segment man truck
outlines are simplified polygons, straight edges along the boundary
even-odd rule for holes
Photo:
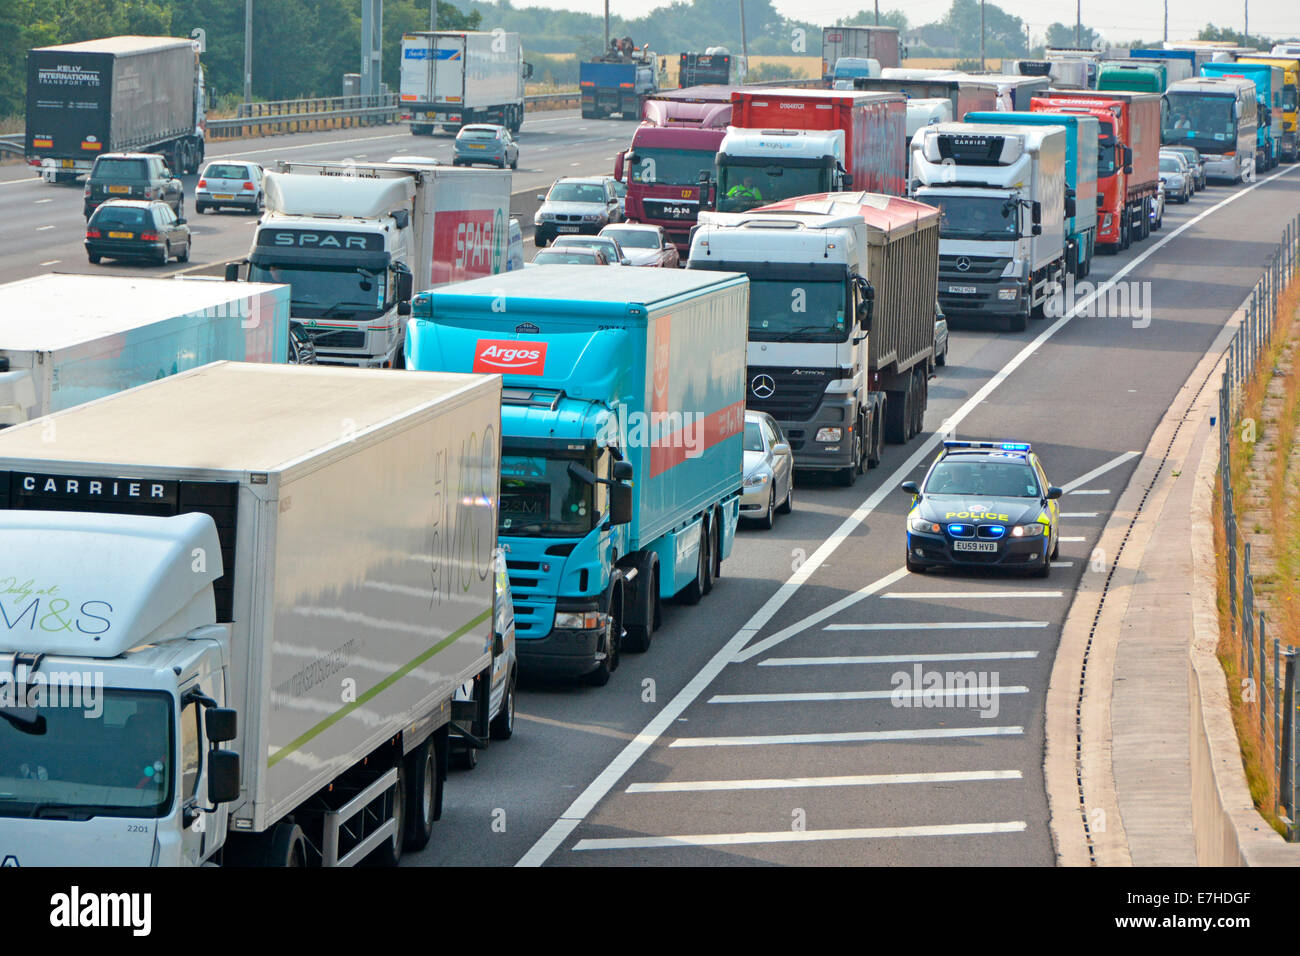
[[[1089,113],[1099,120],[1098,184],[1101,195],[1097,243],[1100,250],[1112,253],[1129,248],[1132,242],[1146,239],[1151,232],[1150,207],[1159,190],[1159,156],[1162,101],[1158,94],[1114,91],[1076,90],[1052,91],[1034,98],[1030,111],[1054,113]]]
[[[859,58],[876,60],[881,68],[900,68],[903,52],[903,45],[897,28],[886,26],[832,26],[824,28],[822,35],[822,78],[828,88],[833,84],[835,64],[842,58]]]
[[[879,194],[855,192],[802,197],[740,213],[705,213],[694,237],[688,269],[748,273],[750,282],[747,407],[767,412],[780,422],[792,448],[796,468],[834,472],[842,484],[852,485],[863,470],[879,463],[885,441],[902,443],[921,431],[928,398],[928,373],[934,345],[935,293],[940,239],[937,210],[921,203]]]
[[[1080,279],[1089,273],[1096,245],[1098,194],[1097,169],[1099,150],[1099,124],[1094,116],[1077,113],[1020,112],[977,112],[967,114],[964,122],[976,124],[1008,124],[1020,126],[1063,126],[1067,130],[1066,147],[1066,193],[1067,207],[1073,199],[1073,213],[1067,212],[1065,219],[1066,249],[1066,272]]]
[[[854,189],[902,195],[906,188],[905,127],[905,97],[900,93],[785,89],[745,90],[733,93],[732,128],[728,130],[716,157],[716,208],[721,211],[739,211],[797,196]]]
[[[486,375],[406,374],[219,362],[5,430],[0,436],[0,579],[32,584],[0,594],[0,682],[23,692],[25,707],[6,707],[0,725],[0,845],[19,866],[348,865],[365,859],[394,865],[404,850],[424,847],[441,812],[450,725],[477,728],[488,698],[453,703],[461,683],[489,686],[494,654],[492,561],[496,528],[500,379]],[[82,702],[43,695],[36,704],[26,689],[52,683],[83,690]]]
[[[1074,202],[1066,196],[1066,128],[1057,125],[1035,126],[953,123],[930,127],[920,132],[912,150],[912,197],[941,209],[938,284],[938,300],[950,323],[954,317],[1006,318],[1012,331],[1024,331],[1029,316],[1044,317],[1048,301],[1060,291],[1065,273],[1065,216],[1075,214]]]
[[[498,124],[518,133],[524,118],[524,82],[532,73],[532,66],[525,63],[518,33],[501,32],[424,32],[405,33],[402,38],[399,89],[402,117],[415,135],[431,135],[435,126],[454,131],[470,123]]]
[[[292,287],[291,312],[314,342],[319,363],[389,367],[401,361],[403,334],[412,290],[506,271],[511,174],[506,170],[394,164],[303,163],[283,161],[265,176],[266,211],[255,231],[245,273],[251,281],[286,283]],[[240,278],[241,263],[228,264],[226,278]]]
[[[554,265],[445,287],[416,297],[408,337],[408,368],[489,372],[503,375],[500,534],[515,604],[516,644],[521,671],[575,677],[602,686],[619,663],[621,650],[647,650],[660,619],[660,601],[673,597],[692,605],[711,590],[733,545],[742,485],[748,283],[744,276],[621,268],[617,282],[593,283],[590,267]]]
[[[233,288],[219,281],[178,278],[159,279],[94,275],[49,274],[0,285],[0,429],[218,360],[286,363],[289,346],[289,289],[282,285],[248,284]]]
[[[167,37],[119,36],[33,49],[28,53],[25,128],[25,157],[48,183],[70,182],[90,171],[96,157],[110,152],[150,152],[164,155],[172,171],[196,173],[204,160],[205,91],[197,46],[194,40]]]

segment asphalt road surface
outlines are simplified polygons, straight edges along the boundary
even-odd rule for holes
[[[926,432],[907,446],[889,446],[882,464],[849,489],[799,475],[793,515],[779,518],[773,531],[743,530],[714,592],[696,608],[670,607],[648,653],[626,656],[606,688],[530,684],[521,691],[515,737],[492,745],[472,771],[453,771],[432,845],[403,864],[692,865],[741,864],[951,864],[1050,865],[1054,859],[1042,773],[1045,694],[1062,623],[1081,575],[1088,573],[1099,533],[1162,414],[1222,325],[1253,285],[1283,226],[1300,205],[1300,168],[1286,167],[1254,188],[1215,186],[1166,213],[1163,230],[1119,257],[1099,257],[1089,278],[1104,288],[1094,312],[1122,305],[1104,283],[1115,276],[1129,299],[1129,315],[1037,321],[1020,335],[989,328],[954,329],[948,365],[932,380]],[[1030,441],[1045,461],[1050,481],[1064,487],[1061,556],[1048,580],[988,574],[902,571],[906,494],[896,490],[901,480],[918,479],[938,448],[940,428],[964,437]],[[900,707],[890,692],[914,690],[919,667],[922,683],[932,674],[973,674],[980,693],[931,708],[921,696]]]

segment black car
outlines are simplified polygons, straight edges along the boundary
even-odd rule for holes
[[[173,257],[182,263],[189,260],[191,248],[191,234],[185,219],[174,215],[170,206],[158,201],[113,200],[99,206],[92,215],[86,229],[85,245],[89,262],[96,265],[104,257],[118,259],[143,259],[164,265]]]
[[[132,199],[166,202],[178,218],[183,216],[184,194],[182,182],[173,176],[162,155],[144,153],[112,153],[98,157],[87,179],[84,190],[83,212],[87,220],[101,203],[114,199]]]
[[[1046,578],[1058,553],[1059,500],[1062,490],[1049,484],[1040,461],[1027,442],[944,441],[944,450],[933,462],[921,486],[909,480],[900,487],[914,497],[907,518],[906,570],[918,573],[932,566],[982,566],[1020,569]]]

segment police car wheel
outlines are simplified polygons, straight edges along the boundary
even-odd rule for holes
[[[1049,577],[1051,570],[1051,558],[1050,554],[1039,567],[1032,572],[1032,576],[1039,578],[1045,578]]]
[[[913,573],[924,573],[926,565],[912,561],[910,553],[905,556],[905,566],[907,571]]]
[[[1050,555],[1050,560],[1057,560],[1059,556],[1059,537],[1056,542],[1054,542],[1051,554]]]

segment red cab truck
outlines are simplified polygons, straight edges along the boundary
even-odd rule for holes
[[[643,102],[643,121],[634,132],[630,149],[615,156],[614,179],[626,182],[625,216],[628,221],[662,226],[684,260],[689,252],[689,232],[696,222],[700,205],[700,173],[711,174],[717,153],[732,117],[731,95],[738,86],[706,85],[662,92]]]
[[[1089,113],[1099,120],[1098,192],[1099,196],[1097,245],[1099,250],[1113,253],[1128,248],[1133,241],[1144,239],[1150,234],[1149,202],[1157,195],[1159,180],[1159,157],[1163,101],[1158,93],[1082,90],[1050,90],[1032,98],[1031,112]]]
[[[717,158],[717,206],[724,211],[744,211],[726,206],[729,194],[748,178],[760,194],[750,206],[804,195],[848,189],[905,196],[907,171],[905,149],[906,98],[902,93],[792,89],[743,89],[732,93],[732,129]],[[805,131],[809,133],[842,133],[842,148],[837,137],[825,135],[826,149],[813,156],[805,144],[800,156],[792,149],[783,149],[778,136],[768,135],[782,131]]]

